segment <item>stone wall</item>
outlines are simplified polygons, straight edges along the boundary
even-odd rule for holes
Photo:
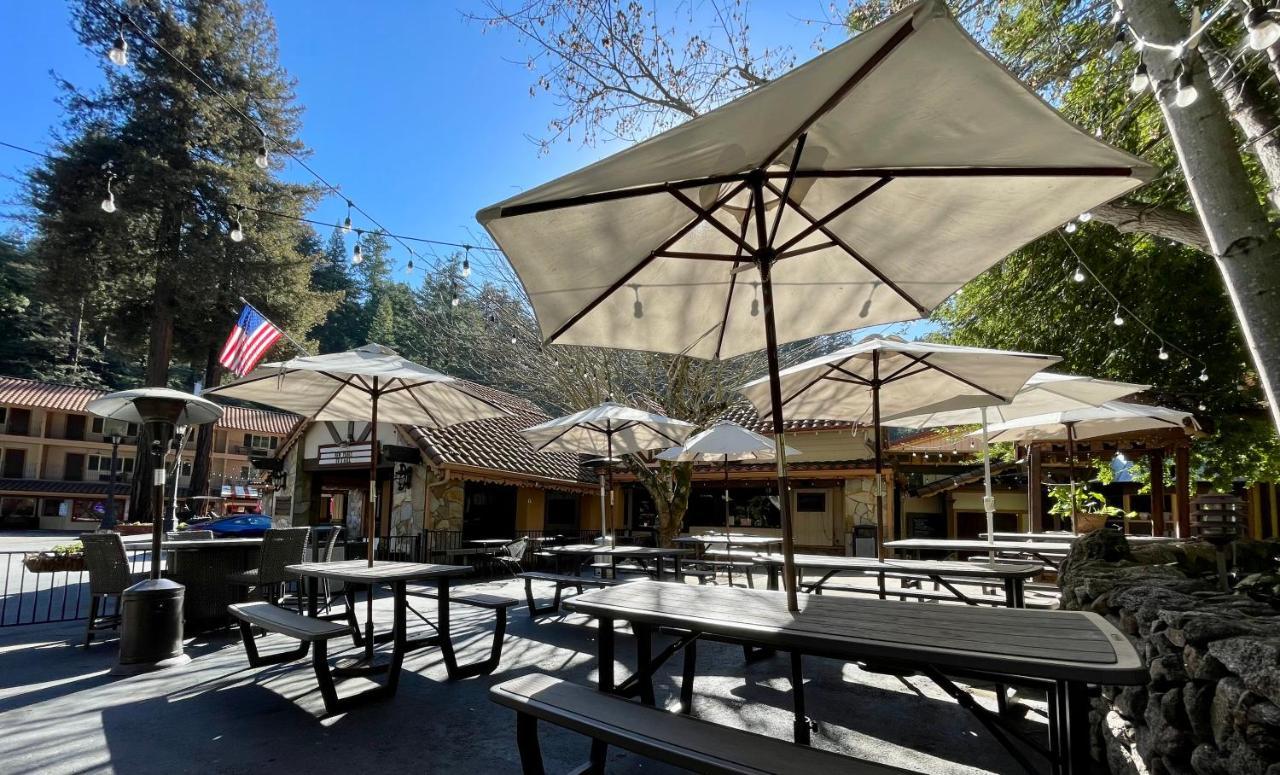
[[[1147,545],[1133,548],[1115,531],[1102,531],[1078,541],[1061,574],[1062,607],[1093,611],[1107,617],[1128,636],[1149,668],[1149,684],[1141,687],[1104,687],[1091,715],[1095,730],[1094,757],[1116,774],[1280,775],[1280,611],[1244,595],[1217,592],[1212,548],[1201,544]],[[1239,545],[1236,562],[1247,571],[1269,563],[1279,546],[1274,542],[1252,542]]]

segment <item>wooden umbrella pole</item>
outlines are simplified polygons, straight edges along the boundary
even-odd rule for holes
[[[873,370],[872,393],[873,397],[872,408],[873,418],[875,476],[873,484],[876,509],[876,550],[878,559],[883,559],[883,524],[884,520],[883,487],[883,453],[881,440],[879,354],[878,350],[872,352]]]
[[[728,452],[723,456],[724,494],[724,510],[726,534],[729,532],[730,524],[729,486]]]
[[[1074,422],[1066,422],[1068,450],[1070,511],[1073,535],[1078,533],[1076,498],[1075,465]]]
[[[987,407],[983,406],[981,410],[984,477],[984,495],[983,504],[986,517],[986,522],[988,542],[988,560],[990,565],[995,566],[994,533],[994,498],[992,490]]]
[[[616,547],[616,530],[612,529],[612,510],[613,500],[612,477],[612,438],[611,421],[606,420],[606,427],[607,449],[606,462],[608,482],[607,491],[608,516],[605,522],[609,529],[610,543],[610,547]]]
[[[369,476],[369,495],[366,508],[367,514],[366,526],[367,544],[367,566],[372,568],[374,561],[375,522],[377,517],[377,469],[379,454],[379,447],[377,438],[379,383],[379,378],[375,376],[372,380],[373,389],[371,394],[372,402],[370,437],[371,450]],[[366,656],[371,664],[373,659],[373,586],[367,589],[366,603],[365,648]]]

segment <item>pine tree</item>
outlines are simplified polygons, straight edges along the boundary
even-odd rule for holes
[[[65,83],[66,120],[55,157],[31,174],[30,195],[39,235],[34,248],[42,270],[57,278],[58,302],[67,315],[77,311],[84,299],[94,327],[111,330],[118,341],[146,344],[146,385],[167,385],[174,357],[200,364],[209,383],[217,382],[217,368],[207,369],[210,352],[222,342],[244,295],[283,328],[306,332],[328,309],[330,297],[310,291],[311,268],[317,257],[300,251],[310,231],[300,222],[259,214],[265,210],[299,217],[316,193],[310,188],[280,181],[254,164],[265,143],[276,156],[280,147],[302,154],[291,80],[278,64],[273,24],[261,0],[231,0],[216,4],[192,0],[138,0],[125,8],[130,19],[253,120],[247,121],[197,81],[189,71],[118,18],[115,6],[86,0],[72,11],[76,32],[88,50],[106,53],[121,30],[129,44],[129,66],[117,68],[104,62],[106,86],[90,94]],[[148,487],[135,487],[132,516],[147,514]],[[99,207],[110,182],[116,208],[109,214]],[[246,238],[239,243],[228,239],[229,229],[238,222]]]

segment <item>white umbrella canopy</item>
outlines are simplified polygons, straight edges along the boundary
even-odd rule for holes
[[[730,421],[720,421],[710,428],[687,439],[683,445],[671,448],[657,455],[656,459],[676,462],[722,462],[748,460],[769,461],[776,457],[776,446],[773,440]],[[785,451],[788,456],[801,454],[798,450],[787,446]]]
[[[463,390],[455,378],[408,360],[383,345],[369,344],[354,350],[339,353],[294,358],[286,361],[264,364],[242,379],[205,391],[205,395],[220,395],[264,404],[305,416],[312,420],[364,420],[370,418],[376,393],[379,421],[433,427],[443,427],[462,422],[500,417],[507,414],[500,408]]]
[[[537,452],[566,452],[593,455],[604,458],[608,481],[601,484],[601,534],[608,533],[606,497],[612,502],[612,463],[616,455],[642,452],[681,444],[696,428],[694,424],[608,401],[602,404],[521,430],[521,434]]]
[[[1153,167],[1082,132],[1011,75],[962,30],[939,0],[922,0],[814,60],[726,105],[585,168],[480,211],[476,216],[508,258],[527,292],[546,343],[587,345],[724,358],[764,348],[776,377],[778,344],[871,325],[921,317],[1007,254],[1090,208],[1134,189],[1153,176]],[[781,510],[788,608],[797,611],[789,507],[784,497]],[[778,456],[780,492],[787,492],[785,454]],[[782,412],[776,412],[773,435],[783,434]]]
[[[987,410],[987,420],[992,424],[1052,412],[1090,408],[1150,389],[1150,385],[1104,380],[1086,376],[1041,372],[1033,375],[1008,403],[991,403],[993,397],[983,394],[967,394],[955,396],[906,415],[892,415],[881,419],[883,425],[919,429],[923,428],[981,423],[983,408]]]
[[[1030,416],[992,425],[990,431],[992,441],[1075,441],[1142,431],[1174,428],[1193,434],[1200,431],[1199,424],[1191,413],[1164,407],[1114,401],[1098,406]]]
[[[592,455],[611,458],[615,455],[642,452],[681,444],[696,428],[693,424],[608,401],[594,407],[569,415],[553,419],[519,431],[537,452],[566,452]]]

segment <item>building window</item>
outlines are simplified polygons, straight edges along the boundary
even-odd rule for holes
[[[104,418],[100,417],[94,417],[92,421],[91,429],[94,434],[103,435],[104,431]],[[136,437],[138,432],[138,425],[135,423],[128,423],[124,436],[131,438]]]
[[[87,471],[98,473],[97,479],[101,481],[109,480],[111,459],[109,455],[88,455],[85,467]],[[117,472],[132,473],[134,466],[134,458],[118,458],[117,463]]]
[[[24,436],[29,435],[29,430],[31,414],[29,410],[16,408],[10,408],[7,413],[5,429],[8,434]]]
[[[272,451],[276,449],[278,441],[278,437],[249,434],[245,434],[244,439],[244,446],[249,449],[255,451]]]
[[[822,513],[826,512],[826,493],[820,492],[800,492],[796,494],[796,508],[797,512]]]
[[[25,450],[15,449],[10,449],[4,451],[3,466],[3,478],[9,478],[20,479],[25,477]]]

